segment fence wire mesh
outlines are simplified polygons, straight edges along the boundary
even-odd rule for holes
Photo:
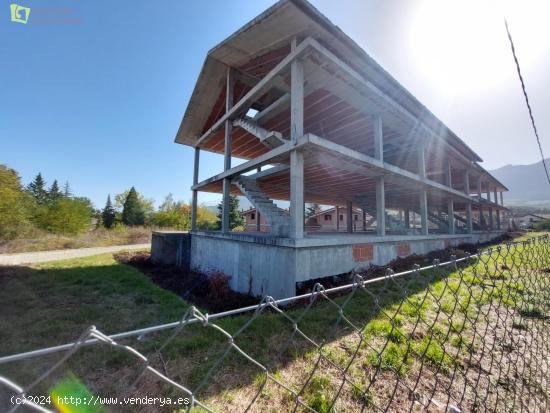
[[[397,273],[388,268],[384,276],[373,279],[356,273],[350,285],[326,290],[318,283],[307,296],[281,301],[266,297],[250,312],[231,316],[208,315],[191,306],[174,328],[146,331],[138,337],[111,338],[91,326],[63,353],[45,351],[37,358],[26,355],[8,360],[0,358],[0,374],[10,372],[0,379],[0,411],[65,411],[59,402],[43,403],[38,396],[55,394],[61,382],[69,377],[82,384],[80,392],[89,411],[232,411],[353,412],[358,411],[547,412],[549,392],[550,240],[545,236],[522,242],[505,244],[471,255],[456,249],[450,261]],[[141,400],[139,405],[127,405],[124,398],[159,397],[154,405]],[[169,404],[159,405],[161,398],[186,397],[181,405]],[[13,404],[13,396],[19,396],[23,404]]]

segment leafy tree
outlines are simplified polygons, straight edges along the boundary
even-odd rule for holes
[[[103,225],[107,228],[111,228],[114,224],[116,216],[115,215],[115,211],[113,206],[112,205],[110,195],[108,195],[107,201],[105,206],[103,210],[102,211],[102,221]]]
[[[54,180],[48,192],[47,198],[49,203],[53,203],[57,200],[63,196],[63,193],[60,191],[57,180]]]
[[[305,214],[306,218],[308,218],[320,212],[320,205],[316,203],[312,203],[314,204],[309,204],[309,205],[306,209]]]
[[[122,217],[122,222],[127,225],[133,226],[140,225],[144,225],[145,221],[145,212],[141,203],[138,197],[138,194],[134,187],[132,186],[128,193],[123,206]]]
[[[41,208],[37,216],[36,221],[39,226],[53,233],[74,235],[81,233],[90,228],[92,215],[89,203],[85,201],[86,198],[82,199],[76,198],[77,199],[63,198],[58,199],[53,203],[45,208]]]
[[[203,204],[197,208],[197,228],[204,230],[213,230],[217,228],[217,216],[212,210],[205,206]],[[191,209],[189,205],[189,217],[191,214]]]
[[[171,211],[179,209],[182,205],[182,203],[174,201],[172,193],[169,193],[165,198],[163,202],[160,206],[158,211]]]
[[[144,214],[145,219],[144,222],[147,222],[154,213],[154,200],[146,198],[142,195],[136,191],[138,203],[139,203]],[[124,205],[131,189],[129,189],[121,193],[116,195],[114,200],[115,208],[116,210],[121,211],[124,209]],[[122,213],[120,218],[122,221]]]
[[[45,188],[46,184],[40,172],[39,172],[33,181],[27,186],[27,190],[32,196],[35,200],[38,205],[43,205],[47,204],[48,200],[48,193]]]
[[[72,195],[71,189],[68,181],[66,181],[63,188],[63,196],[67,198],[70,198]]]
[[[244,218],[242,213],[239,209],[239,201],[237,196],[231,195],[229,201],[229,221],[231,230],[235,229],[236,227],[240,227],[244,225]],[[217,206],[218,211],[217,216],[217,229],[221,229],[221,225],[223,209],[223,200]]]
[[[0,240],[7,240],[15,238],[29,228],[28,199],[28,195],[24,192],[18,175],[16,171],[0,164]]]

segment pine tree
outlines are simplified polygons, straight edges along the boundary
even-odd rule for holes
[[[41,173],[39,172],[33,181],[27,186],[27,190],[32,196],[39,205],[45,205],[48,201],[48,194],[45,188],[46,183],[42,177]]]
[[[122,222],[127,225],[134,226],[139,225],[143,225],[145,221],[145,214],[142,206],[139,201],[138,194],[133,186],[132,186],[127,196],[123,206],[122,217]]]
[[[54,180],[48,192],[48,202],[52,203],[54,202],[63,196],[62,192],[60,191],[59,186],[57,180]]]
[[[109,193],[106,204],[103,210],[102,211],[102,219],[103,225],[107,228],[111,228],[113,225],[115,221],[115,211],[112,205],[110,195]]]
[[[63,192],[63,196],[66,198],[70,198],[72,195],[71,189],[68,181],[66,181],[64,185]]]
[[[229,217],[230,229],[234,229],[237,227],[244,225],[244,218],[242,213],[239,209],[239,201],[237,196],[231,195],[229,201]],[[217,215],[217,225],[218,229],[221,229],[222,214],[223,206],[223,201],[217,205],[218,212]]]

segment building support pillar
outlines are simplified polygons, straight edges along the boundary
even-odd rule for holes
[[[222,232],[230,232],[230,200],[231,180],[227,178],[223,180],[222,220],[221,228]],[[224,158],[224,171],[231,169],[232,137],[232,121],[228,119],[225,122],[225,135]],[[228,67],[226,75],[226,113],[230,110],[233,105],[233,91],[234,81],[232,72],[230,67]]]
[[[304,163],[303,154],[294,149],[290,154],[290,208],[291,220],[290,237],[296,239],[303,238],[304,230]],[[303,137],[304,105],[304,77],[303,64],[300,59],[295,59],[291,64],[291,109],[290,130],[292,143],[296,144],[299,138]],[[293,38],[291,44],[291,50],[295,50],[297,45],[297,39]]]
[[[191,221],[191,230],[194,231],[197,229],[197,225],[198,191],[193,189],[192,194],[192,198]],[[194,158],[193,182],[194,186],[198,183],[199,171],[200,151],[200,147],[195,147]]]
[[[451,198],[449,199],[448,200],[448,218],[449,234],[455,234],[455,229],[454,208],[454,202],[452,198]]]
[[[347,231],[348,233],[352,233],[353,231],[353,206],[351,201],[347,201]]]
[[[429,232],[428,227],[428,214],[427,195],[427,191],[423,190],[422,191],[420,195],[420,212],[421,230],[421,234],[424,235],[428,235]]]
[[[466,206],[466,227],[467,233],[472,233],[473,231],[472,212],[472,203],[467,201]],[[464,173],[464,181],[463,185],[464,187],[464,192],[469,198],[470,194],[470,188],[469,171],[467,168]]]
[[[386,236],[385,211],[385,193],[384,176],[380,176],[376,178],[376,210],[377,218],[377,234],[380,236]]]
[[[339,213],[339,205],[335,206],[336,220],[336,230],[339,231],[340,226]]]
[[[504,206],[503,197],[503,193],[501,190],[500,195],[500,203],[503,207]]]
[[[407,207],[404,211],[404,224],[407,231],[410,229],[410,211]]]
[[[362,223],[363,231],[365,231],[367,230],[366,221],[366,216],[367,214],[365,209],[363,207],[362,209]]]
[[[491,231],[494,229],[493,222],[493,210],[494,209],[490,208],[488,210],[489,216],[488,214],[489,218],[488,226]]]
[[[466,227],[467,233],[471,234],[473,231],[472,212],[472,206],[471,202],[468,202],[466,205]]]

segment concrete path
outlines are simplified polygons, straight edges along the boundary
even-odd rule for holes
[[[106,253],[111,253],[126,250],[137,250],[150,249],[150,243],[142,244],[126,245],[103,247],[98,247],[75,249],[70,249],[34,252],[10,254],[0,254],[0,265],[15,265],[36,263],[91,256]]]

